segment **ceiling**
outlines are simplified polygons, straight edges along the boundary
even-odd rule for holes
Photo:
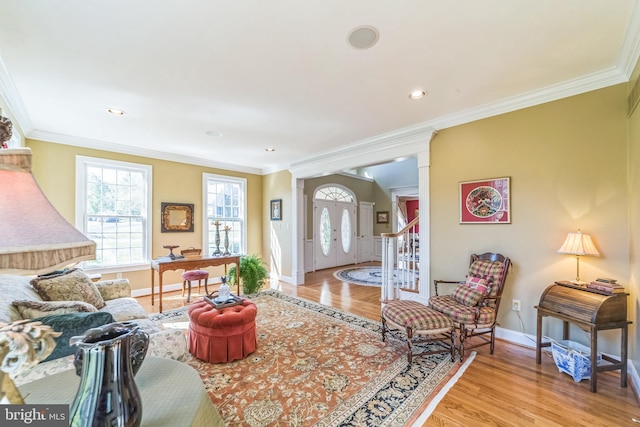
[[[24,135],[42,140],[257,173],[266,173],[321,161],[330,169],[330,153],[365,151],[378,140],[390,144],[405,134],[432,131],[627,81],[638,59],[640,19],[636,0],[440,0],[320,0],[310,1],[288,0],[183,0],[174,2],[131,0],[3,0],[0,16],[0,99]],[[360,26],[376,27],[380,40],[369,49],[356,49],[347,42],[350,32]],[[427,97],[412,101],[408,95],[415,89],[425,89]],[[109,115],[106,108],[124,109],[125,116]]]

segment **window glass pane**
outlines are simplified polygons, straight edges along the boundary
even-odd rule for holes
[[[337,201],[347,202],[351,203],[355,201],[355,197],[351,192],[344,188],[330,185],[330,186],[323,187],[316,190],[314,197],[316,199],[322,200]]]
[[[321,250],[324,256],[328,256],[330,251],[331,233],[331,224],[329,212],[327,208],[328,207],[324,207],[321,214],[319,225],[319,231]]]
[[[205,201],[207,216],[205,224],[207,247],[203,248],[210,255],[239,254],[245,253],[244,243],[245,239],[245,220],[244,213],[246,180],[229,177],[205,174],[207,192],[205,196]]]
[[[344,253],[349,253],[351,242],[351,223],[350,214],[348,209],[344,208],[342,213],[341,232],[342,246]]]
[[[145,165],[77,156],[78,187],[80,191],[76,197],[79,206],[84,206],[83,212],[79,212],[78,226],[88,237],[96,242],[96,259],[84,262],[84,268],[111,267],[146,263],[150,257],[148,251],[149,246],[148,195],[147,189],[150,188],[151,168]]]

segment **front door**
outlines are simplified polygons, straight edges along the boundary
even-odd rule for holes
[[[324,269],[343,265],[354,264],[356,259],[355,236],[356,229],[355,224],[356,207],[355,203],[340,202],[327,200],[314,200],[314,237],[315,269]]]

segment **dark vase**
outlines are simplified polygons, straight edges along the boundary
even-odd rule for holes
[[[72,337],[69,344],[80,347],[76,359],[76,368],[81,367],[81,380],[77,393],[70,410],[70,426],[87,427],[109,426],[126,427],[139,427],[142,419],[142,404],[138,389],[135,383],[132,359],[132,346],[140,348],[140,344],[135,341],[136,337],[145,337],[137,333],[139,329],[138,325],[127,323],[112,323],[96,328],[90,329],[80,336]],[[144,346],[143,359],[146,352],[146,343]]]

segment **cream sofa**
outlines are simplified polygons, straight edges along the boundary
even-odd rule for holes
[[[132,297],[129,282],[125,279],[99,281],[92,284],[96,287],[105,306],[96,310],[110,313],[115,321],[135,321],[150,337],[147,356],[182,360],[188,353],[184,332],[177,329],[163,329],[149,319],[147,314],[140,304]],[[96,311],[95,307],[83,301],[45,301],[39,292],[31,283],[32,278],[28,276],[8,275],[0,275],[0,322],[8,323],[25,318],[36,318],[48,315],[78,312]],[[13,381],[18,385],[62,371],[73,368],[73,354],[53,360],[45,361],[26,371],[18,374]],[[81,276],[87,276],[79,270],[64,276],[66,280],[79,278],[83,281]],[[48,281],[52,289],[58,288],[55,277]],[[79,299],[83,299],[87,295],[79,295]]]

